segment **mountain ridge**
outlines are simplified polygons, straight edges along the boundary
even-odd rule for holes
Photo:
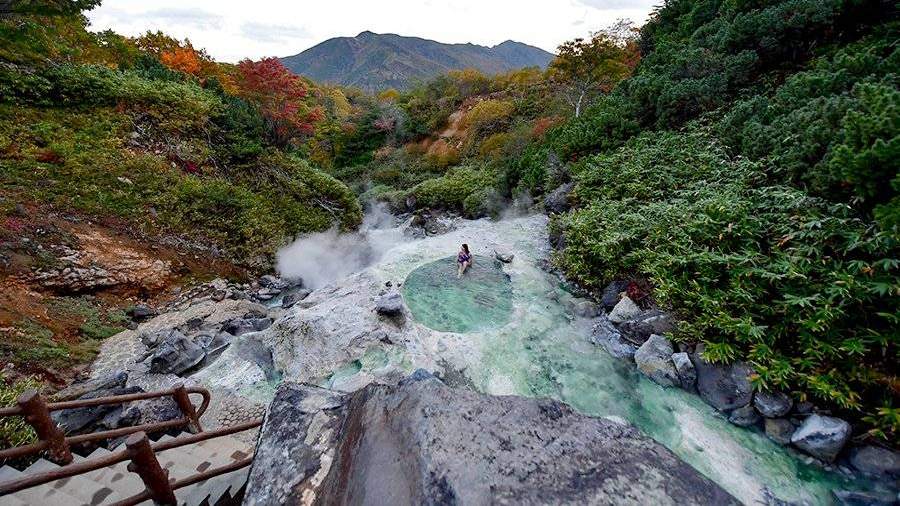
[[[426,80],[451,70],[474,68],[486,74],[496,74],[520,68],[535,66],[545,68],[555,56],[539,48],[511,40],[490,47],[469,43],[447,44],[419,37],[403,36],[391,33],[380,34],[366,30],[353,37],[338,37],[326,40],[300,53],[279,58],[290,70],[318,82],[357,87],[370,92],[375,92],[390,88],[407,89],[415,82]]]

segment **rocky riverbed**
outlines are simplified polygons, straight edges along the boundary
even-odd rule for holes
[[[835,466],[828,470],[811,459],[771,441],[761,430],[747,430],[731,422],[702,399],[681,388],[664,388],[659,382],[680,383],[685,362],[652,363],[662,348],[669,357],[675,352],[656,340],[641,355],[645,370],[615,356],[617,350],[596,340],[596,327],[604,318],[590,301],[578,298],[566,284],[544,268],[550,253],[545,216],[533,216],[495,222],[458,220],[439,235],[406,234],[408,239],[380,245],[380,254],[370,265],[300,297],[281,303],[280,295],[262,303],[232,300],[205,300],[151,321],[108,342],[96,369],[111,370],[128,363],[134,382],[150,386],[175,381],[179,375],[152,373],[145,357],[149,347],[141,335],[174,327],[191,325],[220,332],[224,321],[271,318],[271,324],[238,332],[225,350],[198,369],[187,372],[188,380],[212,387],[218,400],[211,411],[221,424],[259,410],[273,398],[279,382],[304,383],[339,392],[357,392],[371,384],[395,385],[419,368],[436,374],[449,386],[489,394],[557,399],[583,414],[632,425],[661,444],[745,504],[828,504],[834,502],[833,490],[871,487],[850,470]],[[473,276],[456,280],[452,256],[461,242],[467,242],[477,256]],[[637,347],[619,349],[634,356]],[[493,260],[497,251],[506,263]],[[389,237],[403,237],[397,229]]]

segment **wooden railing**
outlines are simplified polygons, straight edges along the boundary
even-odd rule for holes
[[[161,504],[175,504],[174,490],[249,466],[252,462],[253,456],[226,465],[177,480],[171,480],[159,463],[156,454],[163,451],[256,428],[262,424],[262,418],[225,428],[204,432],[199,420],[208,407],[211,398],[208,390],[196,387],[186,388],[181,383],[168,390],[48,403],[38,392],[31,390],[24,393],[17,399],[17,406],[0,409],[0,417],[21,416],[33,427],[38,437],[36,443],[0,451],[0,460],[23,457],[47,450],[49,458],[63,467],[21,477],[0,484],[0,496],[111,466],[130,459],[129,470],[138,474],[145,486],[145,491],[115,504],[119,506],[129,506],[148,500]],[[51,418],[50,413],[59,410],[117,404],[168,396],[172,396],[184,416],[177,419],[75,436],[67,437]],[[72,464],[71,445],[106,439],[127,436],[124,449],[99,457]],[[191,434],[163,442],[151,443],[146,433],[184,426]],[[190,394],[198,394],[204,397],[199,408],[195,408],[189,397]]]

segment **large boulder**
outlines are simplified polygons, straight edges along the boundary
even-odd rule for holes
[[[813,414],[807,418],[791,437],[791,443],[795,446],[807,453],[826,462],[832,462],[843,448],[851,434],[851,427],[849,423],[838,418]]]
[[[673,350],[671,343],[664,337],[657,335],[652,335],[636,351],[634,358],[637,367],[643,374],[656,383],[665,387],[680,386],[681,382],[672,360]]]
[[[154,336],[155,345],[145,360],[149,365],[149,372],[159,374],[174,374],[179,375],[199,364],[206,355],[206,351],[196,342],[179,331],[173,330]]]
[[[577,302],[574,306],[574,312],[576,316],[584,318],[595,318],[601,313],[598,305],[591,301],[585,300]]]
[[[609,319],[615,324],[619,324],[623,322],[634,318],[640,315],[643,311],[629,297],[623,296],[608,315]]]
[[[623,339],[617,329],[605,316],[601,315],[597,320],[592,329],[591,336],[592,342],[601,346],[615,358],[633,360],[637,347]]]
[[[840,506],[896,506],[900,500],[894,494],[879,492],[870,492],[843,490],[836,490],[832,493]]]
[[[128,379],[128,373],[124,371],[118,371],[97,376],[78,382],[72,384],[54,394],[53,399],[57,401],[75,399],[87,394],[100,390],[108,390],[118,388],[124,388]]]
[[[226,332],[234,336],[238,336],[252,332],[258,332],[266,329],[273,323],[273,319],[269,317],[244,317],[234,319],[227,322],[222,326],[222,331]]]
[[[701,354],[703,349],[702,344],[692,358],[697,372],[697,385],[700,395],[706,402],[720,411],[729,412],[735,409],[746,406],[752,401],[753,393],[750,377],[752,370],[746,363],[738,362],[728,365],[711,364],[702,358]]]
[[[870,445],[852,449],[850,453],[850,462],[853,467],[865,474],[879,478],[896,479],[900,479],[900,453],[881,447]]]
[[[782,392],[758,392],[754,398],[754,405],[761,415],[768,418],[777,418],[782,417],[789,413],[793,405],[793,401],[790,396]]]
[[[341,394],[311,386],[289,383],[281,384],[270,406],[261,433],[244,500],[245,505],[317,503],[367,505],[420,504],[738,504],[734,498],[665,448],[628,425],[578,414],[568,406],[557,401],[509,396],[493,397],[462,389],[452,389],[425,372],[396,386],[371,385],[352,394]]]
[[[103,423],[105,419],[109,421],[121,416],[124,409],[122,405],[113,404],[67,409],[53,412],[51,416],[53,420],[65,434],[71,435],[94,432],[99,428],[116,428],[119,426],[109,427]],[[102,389],[87,393],[78,397],[79,400],[93,399],[103,397],[131,394],[144,391],[138,387],[116,387],[108,389]]]
[[[733,410],[729,415],[728,420],[733,424],[743,427],[749,427],[757,424],[761,418],[752,405],[747,405]]]

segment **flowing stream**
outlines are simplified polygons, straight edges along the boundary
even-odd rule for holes
[[[572,316],[573,297],[557,278],[538,267],[550,254],[546,233],[547,217],[534,216],[493,222],[486,220],[461,222],[458,229],[444,235],[409,241],[395,241],[374,265],[367,267],[381,282],[402,283],[401,291],[418,333],[429,336],[427,351],[459,374],[457,380],[477,390],[496,395],[544,396],[558,399],[587,414],[628,421],[671,450],[746,504],[776,504],[780,501],[804,504],[832,504],[831,489],[860,487],[843,475],[805,462],[803,457],[770,441],[762,432],[735,427],[698,397],[676,388],[663,389],[637,373],[633,365],[614,358],[589,341],[591,321]],[[389,367],[410,371],[414,361],[400,346],[374,346],[360,358],[336,370],[321,382],[323,386],[335,386]],[[462,241],[468,243],[476,257],[472,271],[457,280],[454,255]],[[512,263],[500,266],[491,258],[493,250],[516,254]],[[393,237],[400,238],[394,231],[380,231]]]

